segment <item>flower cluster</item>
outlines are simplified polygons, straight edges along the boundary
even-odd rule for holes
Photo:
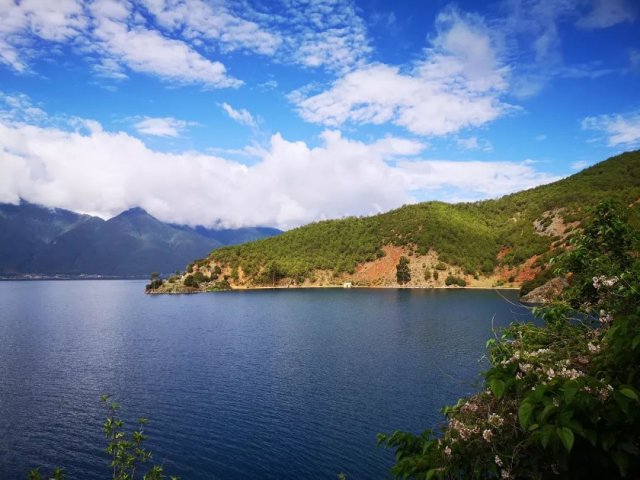
[[[601,324],[606,326],[607,325],[611,324],[613,321],[613,317],[611,313],[607,312],[604,310],[600,310],[599,320]]]
[[[604,286],[605,287],[611,287],[615,285],[620,279],[616,276],[610,277],[606,277],[607,276],[603,275],[599,276],[593,276],[593,288],[599,289]]]

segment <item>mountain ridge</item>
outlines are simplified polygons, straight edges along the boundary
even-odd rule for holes
[[[216,230],[171,224],[160,221],[138,206],[124,211],[108,220],[63,209],[53,209],[22,201],[17,205],[0,203],[0,275],[12,277],[23,275],[42,275],[46,276],[67,275],[74,276],[91,275],[115,277],[136,277],[147,276],[152,270],[167,274],[183,268],[195,256],[201,256],[219,247],[279,233],[276,229],[257,228],[222,229],[219,236]]]
[[[400,257],[408,257],[411,279],[405,286],[432,287],[464,284],[477,287],[518,286],[549,274],[548,261],[559,250],[564,249],[571,235],[587,217],[589,209],[601,200],[611,198],[628,207],[634,224],[640,226],[640,215],[637,206],[640,199],[640,151],[632,151],[606,160],[562,180],[495,199],[471,203],[449,204],[435,201],[409,205],[376,216],[315,222],[286,232],[277,237],[215,250],[205,258],[192,262],[186,271],[160,288],[158,292],[200,291],[214,288],[223,278],[234,288],[250,288],[270,286],[333,286],[348,283],[358,286],[397,286],[395,267]],[[183,284],[188,275],[197,275],[197,287]]]

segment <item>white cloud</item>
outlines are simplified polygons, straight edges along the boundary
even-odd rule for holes
[[[633,21],[635,14],[632,2],[624,0],[509,0],[504,3],[505,17],[497,20],[498,28],[504,33],[506,42],[510,47],[510,56],[518,61],[512,64],[512,93],[518,98],[526,98],[538,94],[552,78],[596,78],[614,73],[620,73],[623,69],[602,66],[607,59],[597,60],[580,64],[567,64],[563,55],[562,42],[563,29],[569,24],[585,29],[607,28],[622,22]]]
[[[82,0],[22,0],[0,0],[0,62],[19,72],[27,72],[33,58],[52,55],[56,42],[89,57],[99,75],[121,80],[126,78],[128,70],[153,75],[172,82],[201,84],[217,88],[239,86],[241,82],[229,74],[219,57],[230,52],[238,52],[262,55],[286,63],[292,63],[312,68],[321,67],[336,71],[346,71],[362,63],[371,51],[364,21],[358,15],[353,2],[329,0],[281,0],[264,6],[257,2],[234,2],[230,0],[139,0],[135,1],[97,0],[89,2]]]
[[[407,182],[411,190],[433,190],[445,188],[453,189],[450,197],[469,200],[475,200],[489,197],[493,198],[560,179],[535,170],[531,164],[526,162],[495,162],[430,160],[417,162],[403,161],[397,165],[407,177]]]
[[[239,123],[253,128],[257,127],[257,122],[250,112],[244,109],[237,110],[232,107],[226,102],[220,105],[230,118]]]
[[[4,119],[24,122],[41,122],[47,118],[46,112],[33,104],[31,100],[27,95],[18,93],[13,95],[4,93],[0,91],[0,119]]]
[[[550,181],[554,179],[528,165],[510,162],[457,162],[414,159],[427,147],[421,141],[387,136],[369,144],[345,138],[337,131],[324,131],[319,146],[312,148],[302,141],[292,142],[275,133],[265,148],[244,148],[257,158],[249,166],[220,156],[198,152],[166,153],[153,150],[141,140],[123,132],[107,132],[95,121],[76,119],[71,129],[58,126],[40,126],[0,118],[0,202],[15,202],[20,198],[43,205],[99,214],[106,218],[134,206],[140,206],[162,220],[179,223],[211,225],[218,221],[227,226],[254,225],[270,225],[286,228],[325,218],[372,214],[413,202],[417,196],[444,199],[490,197]]]
[[[481,150],[487,152],[493,151],[493,146],[488,140],[484,139],[480,139],[477,137],[473,136],[466,138],[456,138],[456,142],[459,148],[466,150]]]
[[[582,170],[589,166],[590,162],[583,160],[579,160],[581,161],[576,161],[572,163],[571,162],[570,168],[573,170]]]
[[[0,0],[0,62],[19,72],[28,71],[28,60],[36,54],[33,41],[34,37],[53,42],[63,42],[76,36],[86,25],[82,4],[81,0],[57,0],[53,2],[46,0],[33,0],[18,2],[11,0]]]
[[[597,131],[604,135],[609,146],[614,147],[622,147],[626,148],[633,147],[640,145],[640,112],[636,111],[628,114],[616,114],[593,116],[587,117],[581,121],[581,125],[583,129]]]
[[[179,137],[184,130],[193,123],[169,117],[144,117],[135,123],[134,127],[140,134],[153,136],[168,137]]]
[[[400,68],[381,64],[368,65],[346,74],[335,82],[329,90],[310,96],[305,89],[293,92],[289,97],[296,105],[302,118],[308,121],[334,127],[348,122],[381,124],[389,121],[419,135],[442,135],[456,132],[465,128],[483,125],[507,113],[512,108],[501,100],[500,96],[507,88],[508,68],[501,64],[489,30],[478,16],[464,15],[453,9],[447,9],[439,15],[436,22],[437,33],[423,59],[405,73]]]
[[[635,20],[636,10],[628,0],[594,0],[592,10],[577,21],[576,25],[581,28],[588,29],[601,29],[610,27],[625,22],[632,22]]]
[[[256,23],[239,17],[230,12],[226,5],[219,3],[215,5],[201,0],[143,0],[144,5],[155,17],[161,26],[173,32],[179,33],[191,41],[207,41],[214,40],[224,51],[246,50],[265,55],[273,55],[282,41],[279,35],[266,30]]]
[[[128,70],[152,75],[177,83],[195,83],[217,88],[238,86],[243,82],[230,76],[220,61],[210,59],[195,48],[200,44],[205,51],[212,44],[203,45],[200,36],[224,49],[248,48],[260,53],[271,52],[277,46],[278,40],[251,23],[235,17],[224,10],[214,13],[209,5],[196,0],[171,0],[171,5],[149,0],[148,5],[157,15],[159,25],[153,25],[140,14],[143,5],[113,0],[97,0],[88,4],[77,0],[30,0],[17,3],[12,0],[0,0],[0,61],[19,72],[28,71],[29,61],[45,52],[52,53],[52,48],[35,48],[38,41],[56,42],[68,45],[93,59],[96,71],[102,75],[118,79],[126,78]],[[182,35],[167,35],[160,29],[164,26],[176,29]]]
[[[126,5],[109,0],[99,0],[90,6],[95,25],[88,49],[99,54],[99,68],[101,72],[122,78],[124,66],[134,71],[154,75],[179,83],[198,83],[214,87],[238,87],[242,82],[227,75],[225,66],[221,63],[204,57],[184,41],[168,38],[158,31],[147,28],[137,20],[133,11],[128,9]]]

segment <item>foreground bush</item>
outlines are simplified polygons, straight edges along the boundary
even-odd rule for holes
[[[640,478],[640,267],[637,236],[614,206],[606,201],[595,209],[591,222],[573,242],[572,250],[558,259],[559,270],[570,280],[570,287],[554,305],[533,311],[546,322],[544,327],[527,324],[512,324],[488,343],[490,367],[484,375],[485,390],[443,410],[448,421],[439,433],[429,430],[419,436],[403,432],[379,436],[379,443],[396,451],[396,462],[391,472],[397,477],[423,479],[560,478]]]
[[[144,433],[144,427],[147,423],[147,419],[143,418],[138,420],[138,428],[130,433],[125,432],[124,422],[118,415],[120,407],[117,403],[109,401],[109,396],[103,395],[101,401],[107,409],[107,418],[103,425],[103,432],[107,441],[106,452],[110,459],[109,468],[111,480],[134,480],[138,478],[145,480],[163,480],[167,478],[161,465],[154,465],[145,469],[145,464],[151,460],[152,453],[144,448],[146,437]],[[50,475],[41,476],[40,467],[30,471],[27,476],[27,480],[65,480],[63,468],[54,468]],[[179,480],[178,477],[171,476],[169,480]]]

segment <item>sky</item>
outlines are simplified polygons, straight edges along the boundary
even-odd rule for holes
[[[454,202],[491,198],[557,180],[621,152],[640,148],[640,0],[499,0],[495,2],[299,0],[95,0],[0,0],[0,203],[31,202],[110,218],[128,208],[141,207],[161,220],[181,224],[232,227],[262,225],[286,229],[325,219],[374,214],[427,199]]]

